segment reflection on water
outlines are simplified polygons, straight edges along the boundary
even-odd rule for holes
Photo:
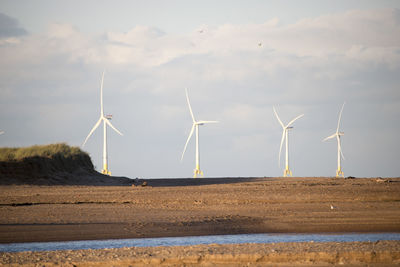
[[[79,241],[57,242],[45,242],[23,243],[0,244],[0,252],[36,251],[67,250],[92,249],[117,248],[126,247],[142,247],[165,246],[181,246],[186,245],[213,244],[230,244],[253,243],[267,243],[290,242],[341,242],[364,241],[393,240],[400,240],[400,233],[387,233],[365,234],[351,233],[353,234],[251,234],[229,235],[200,236],[180,237],[150,238],[122,239],[101,240]]]

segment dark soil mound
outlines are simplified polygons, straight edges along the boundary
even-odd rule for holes
[[[71,147],[65,144],[52,144],[44,146],[36,146],[24,148],[0,148],[0,184],[4,185],[19,184],[52,185],[115,185],[132,184],[131,179],[122,177],[111,177],[95,172],[90,156],[77,147]]]

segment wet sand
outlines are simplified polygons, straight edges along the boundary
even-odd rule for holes
[[[218,179],[168,179],[146,180],[147,186],[140,186],[144,181],[139,181],[134,187],[130,186],[0,186],[0,243],[21,242],[81,240],[98,239],[201,235],[254,233],[297,233],[400,232],[400,178],[385,179],[371,178],[365,179],[305,178],[220,178]],[[395,246],[398,252],[398,242]]]
[[[400,179],[346,179],[324,178],[268,178],[264,179],[202,179],[146,180],[148,186],[0,186],[0,243],[19,242],[80,240],[99,239],[199,235],[252,233],[369,232],[400,232]]]

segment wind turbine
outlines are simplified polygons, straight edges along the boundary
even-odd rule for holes
[[[104,71],[103,71],[101,83],[101,95],[100,99],[101,103],[100,116],[99,120],[97,122],[89,133],[84,142],[82,146],[83,147],[86,143],[89,138],[98,127],[100,126],[101,122],[103,122],[103,134],[104,132],[103,141],[103,166],[102,173],[106,175],[111,175],[111,173],[108,169],[108,165],[107,144],[107,125],[109,126],[115,131],[122,136],[123,134],[119,131],[111,124],[110,120],[112,119],[112,115],[104,115],[103,106],[103,87],[104,75]]]
[[[336,177],[340,177],[340,176],[344,177],[344,174],[342,170],[341,169],[341,161],[342,157],[344,160],[344,156],[342,152],[341,145],[340,137],[344,135],[344,132],[340,132],[339,129],[342,113],[345,103],[345,101],[342,106],[341,110],[339,114],[339,117],[336,131],[333,135],[326,137],[323,141],[334,138],[336,137],[337,141],[338,152],[337,156],[337,160],[338,166],[336,172]]]
[[[276,117],[281,125],[283,129],[281,141],[280,145],[279,158],[279,167],[280,165],[280,161],[282,146],[285,139],[286,141],[286,153],[285,164],[284,177],[291,176],[292,176],[292,173],[289,168],[289,152],[288,145],[289,147],[288,140],[289,136],[288,134],[290,129],[294,128],[290,126],[292,124],[298,119],[304,116],[304,114],[302,114],[293,119],[285,126],[281,120],[280,119],[275,109],[275,107],[273,107],[273,111],[274,111]]]
[[[203,173],[200,169],[200,164],[199,143],[199,126],[210,123],[218,123],[218,121],[196,121],[192,111],[188,94],[187,89],[185,89],[187,102],[192,119],[193,122],[191,130],[186,142],[184,148],[181,158],[181,162],[182,162],[187,146],[195,130],[196,134],[196,167],[194,170],[194,174],[193,178],[197,178],[199,175],[203,177]]]

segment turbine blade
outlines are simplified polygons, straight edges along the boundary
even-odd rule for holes
[[[103,85],[104,79],[105,69],[102,74],[101,85],[101,116],[104,116],[103,103]]]
[[[281,152],[283,144],[285,138],[285,134],[286,130],[285,128],[282,133],[281,143],[280,144],[279,157],[279,161],[278,165],[279,164],[278,166],[280,166],[280,162]]]
[[[108,119],[105,119],[106,124],[107,124],[115,131],[122,136],[124,135],[118,130],[114,127]]]
[[[304,116],[304,114],[302,114],[298,116],[289,122],[286,126],[287,127],[288,127],[298,119]]]
[[[89,138],[100,124],[103,119],[103,117],[100,117],[100,118],[92,129],[89,133],[84,142],[82,145],[83,148]]]
[[[323,141],[327,141],[326,140],[334,138],[334,137],[338,135],[336,133],[332,135],[327,137],[324,139],[323,140]]]
[[[285,127],[283,123],[280,119],[275,109],[275,107],[273,107],[273,112],[274,110],[275,115],[282,127],[282,128],[286,128]]]
[[[195,123],[200,124],[215,123],[219,123],[219,121],[199,121]]]
[[[341,119],[342,113],[345,103],[346,102],[344,102],[341,109],[339,116],[337,128],[337,132],[339,132],[339,128]]]
[[[190,103],[190,102],[187,89],[185,87],[186,97],[189,109],[193,122],[195,122],[195,117],[194,117]]]
[[[185,152],[188,144],[190,140],[192,135],[193,135],[195,126],[195,124],[193,123],[190,133],[185,144],[183,152],[181,158],[181,162],[182,162],[184,155]]]

